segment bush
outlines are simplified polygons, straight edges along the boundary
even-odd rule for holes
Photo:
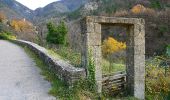
[[[167,46],[166,54],[170,57],[170,45]]]
[[[113,53],[126,49],[126,43],[120,42],[115,39],[111,37],[107,38],[109,39],[104,40],[103,44],[102,45],[102,51],[103,55],[107,55],[106,56]]]
[[[67,30],[67,29],[65,24],[62,20],[58,26],[55,25],[51,22],[50,21],[47,25],[48,33],[46,38],[47,42],[55,44],[61,44],[65,45],[66,43],[66,36],[68,31]]]
[[[168,99],[167,99],[170,92],[170,81],[169,77],[170,75],[170,71],[167,72],[167,75],[165,75],[165,69],[162,67],[160,67],[160,63],[163,61],[160,59],[157,58],[159,57],[155,57],[155,58],[146,63],[146,88],[145,86],[146,90],[146,99],[149,100],[170,100]]]
[[[10,33],[0,33],[0,39],[8,40],[12,40],[11,39],[13,40],[17,38]]]

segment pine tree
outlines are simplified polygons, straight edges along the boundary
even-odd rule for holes
[[[50,21],[47,25],[48,33],[46,38],[47,42],[55,44],[60,44],[65,45],[66,43],[66,36],[68,31],[66,26],[64,22],[65,21],[61,21],[59,25],[57,26],[55,25],[51,22]]]

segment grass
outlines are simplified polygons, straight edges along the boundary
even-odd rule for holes
[[[163,58],[161,57],[154,57],[146,61],[146,80],[145,84],[146,88],[145,86],[146,90],[145,88],[146,92],[145,90],[146,96],[146,100],[170,100],[170,78],[169,80],[170,74],[170,68],[165,71],[165,69],[162,65],[161,63],[165,61],[159,58]]]
[[[98,94],[93,91],[90,90],[88,85],[88,83],[89,85],[88,80],[80,80],[80,81],[75,83],[72,88],[67,85],[62,81],[54,74],[53,70],[50,70],[48,66],[32,51],[29,48],[25,47],[24,48],[24,49],[29,56],[34,60],[37,66],[41,69],[41,73],[39,73],[45,77],[43,78],[51,83],[51,89],[49,90],[49,94],[55,96],[57,99],[62,100],[96,100],[100,99],[98,98]],[[123,100],[138,100],[133,97],[128,97],[124,98],[112,98],[108,100],[118,100],[116,99]],[[105,100],[109,98],[107,97],[102,96],[101,99],[101,100]],[[51,53],[53,53],[52,51]],[[57,54],[56,56],[58,56]]]
[[[108,74],[121,71],[125,71],[125,64],[121,63],[111,63],[107,60],[106,59],[102,59],[102,70],[103,74]]]
[[[65,60],[70,62],[70,63],[76,67],[82,67],[80,66],[81,64],[81,54],[72,50],[71,48],[63,46],[58,47],[60,48],[54,49],[50,49],[49,52],[51,55],[56,55],[54,56],[59,57]]]
[[[54,96],[60,100],[88,100],[90,98],[95,98],[96,96],[96,94],[91,92],[86,89],[85,89],[87,85],[86,84],[87,82],[86,81],[78,82],[72,87],[70,87],[67,85],[56,76],[52,70],[50,70],[48,66],[41,60],[40,59],[38,56],[29,49],[26,47],[24,47],[24,49],[29,56],[34,60],[37,66],[41,69],[41,73],[40,74],[44,76],[44,80],[45,79],[51,83],[51,89],[49,90],[49,94],[53,95]]]
[[[81,64],[81,54],[77,52],[76,52],[70,48],[68,47],[60,46],[59,48],[55,49],[51,49],[49,50],[49,54],[56,57],[56,58],[60,58],[70,62],[70,63],[76,67],[82,67],[80,66]],[[125,71],[125,64],[122,64],[124,63],[117,61],[120,63],[111,63],[111,64],[110,66],[110,62],[107,60],[103,58],[102,61],[102,70],[103,74],[107,74],[116,72],[121,71]]]
[[[14,36],[10,34],[12,33],[0,33],[0,39],[9,40],[15,40],[17,38]]]

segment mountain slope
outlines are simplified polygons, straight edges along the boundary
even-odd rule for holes
[[[42,8],[39,8],[34,11],[35,16],[41,17],[44,16],[42,17],[57,15],[62,13],[66,13],[71,12],[77,9],[81,6],[85,4],[86,2],[87,4],[87,0],[60,0],[62,1],[57,1],[49,4],[46,6]]]
[[[7,16],[9,18],[24,18],[31,19],[33,16],[33,11],[23,5],[18,2],[14,0],[0,0],[0,11],[4,12]]]

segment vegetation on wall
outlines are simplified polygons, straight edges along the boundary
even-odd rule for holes
[[[166,53],[170,58],[170,45],[168,45],[166,49]]]

